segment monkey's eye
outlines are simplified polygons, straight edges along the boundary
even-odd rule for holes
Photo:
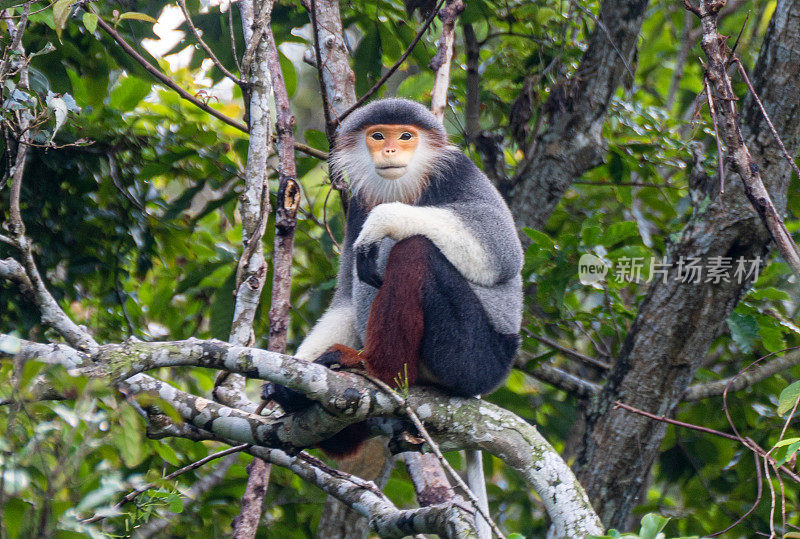
[[[371,135],[371,137],[375,140],[384,140],[384,135],[380,132],[376,132]]]
[[[400,140],[404,140],[405,141],[410,140],[413,136],[411,133],[407,132],[403,132],[400,136]]]

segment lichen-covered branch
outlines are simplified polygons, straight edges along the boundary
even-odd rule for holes
[[[367,518],[373,531],[382,537],[399,538],[420,533],[432,533],[448,538],[457,539],[474,536],[474,531],[471,526],[472,517],[467,510],[456,504],[443,504],[409,510],[399,510],[373,483],[331,468],[320,461],[304,453],[292,456],[281,450],[252,447],[248,452],[271,463],[286,468],[352,508],[358,513]]]
[[[297,181],[293,130],[295,119],[291,112],[288,96],[280,64],[278,50],[270,27],[265,30],[268,53],[268,62],[271,75],[276,108],[279,163],[278,168],[279,183],[276,204],[275,234],[273,252],[273,277],[270,313],[269,350],[285,353],[290,303],[292,261],[297,212],[300,204],[300,187]]]
[[[264,33],[271,19],[272,1],[244,0],[240,4],[243,32],[250,58],[243,61],[249,72],[244,74],[249,84],[248,129],[250,136],[245,174],[245,188],[240,200],[239,210],[242,217],[242,252],[237,269],[235,305],[229,342],[240,345],[252,345],[255,341],[253,324],[267,276],[267,267],[262,242],[270,209],[268,180],[266,163],[272,146],[272,129],[269,104],[271,85],[269,65],[269,50]],[[268,463],[255,459],[248,467],[249,478],[242,498],[240,513],[233,520],[233,534],[236,539],[251,539],[255,536],[263,509],[270,471]],[[247,399],[244,392],[244,380],[239,376],[219,377],[214,393],[216,399],[241,409]]]
[[[455,24],[458,17],[464,10],[466,6],[462,0],[452,0],[440,11],[439,16],[442,21],[442,29],[436,55],[431,59],[430,66],[435,75],[434,83],[431,93],[431,110],[441,123],[444,117],[450,80],[450,67],[454,51],[455,35]]]
[[[19,341],[17,360],[33,359],[64,364],[70,372],[111,377],[125,393],[133,396],[146,392],[173,405],[184,421],[198,431],[205,431],[235,442],[292,450],[311,446],[339,431],[347,425],[373,417],[402,417],[402,408],[395,400],[358,374],[335,371],[278,353],[233,345],[219,341],[190,340],[162,343],[131,343],[101,346],[97,353],[90,355],[63,345],[48,345]],[[480,449],[496,456],[518,471],[532,488],[538,492],[552,521],[555,535],[559,537],[577,537],[602,532],[602,527],[583,490],[566,464],[534,427],[514,414],[485,401],[447,396],[429,388],[414,387],[410,391],[408,402],[443,450]],[[321,404],[304,412],[277,418],[256,415],[180,391],[167,384],[137,372],[160,366],[196,365],[217,368],[275,382],[302,392]]]
[[[785,226],[780,212],[776,208],[762,179],[759,165],[754,160],[744,140],[741,130],[735,96],[727,69],[730,58],[725,36],[719,34],[717,24],[718,12],[727,2],[716,0],[701,0],[698,13],[703,31],[701,45],[709,61],[706,71],[706,79],[709,87],[716,95],[715,99],[722,102],[715,108],[719,119],[719,134],[724,141],[732,164],[744,185],[744,191],[789,266],[800,276],[800,251]]]
[[[325,93],[320,97],[327,102],[333,122],[337,121],[340,115],[356,102],[355,83],[355,75],[350,66],[348,52],[345,40],[338,0],[314,0],[313,5],[310,0],[305,0],[305,4],[310,13],[312,22],[316,27],[319,56],[318,67]]]

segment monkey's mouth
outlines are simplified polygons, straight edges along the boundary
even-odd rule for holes
[[[376,172],[382,177],[389,179],[396,179],[404,175],[407,169],[407,165],[387,165],[385,166],[376,167]]]

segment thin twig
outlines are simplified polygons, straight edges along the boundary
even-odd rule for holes
[[[231,44],[232,55],[238,71],[242,75],[242,67],[238,57],[236,42],[236,37],[234,31],[233,6],[232,2],[228,9],[228,21]]]
[[[720,186],[720,194],[724,193],[725,178],[724,173],[724,163],[722,149],[722,144],[719,135],[716,111],[709,83],[708,82],[707,77],[704,77],[704,86],[712,120],[716,142],[718,159],[718,170]]]
[[[335,237],[330,227],[327,217],[327,204],[331,193],[334,189],[332,182],[326,194],[325,199],[323,203],[323,222],[329,236],[332,241],[340,254],[342,251],[342,247]]]
[[[439,12],[444,4],[446,0],[440,0],[438,4],[428,17],[424,24],[410,44],[401,56],[371,88],[349,108],[340,115],[334,122],[336,125],[342,121],[356,109],[366,102],[394,73],[411,53]]]
[[[740,29],[739,33],[730,53],[733,56],[740,42],[743,32],[747,25],[749,21],[751,10],[748,10],[745,21]],[[734,59],[738,61],[738,58],[734,57]]]
[[[734,56],[733,61],[737,64],[738,69],[744,80],[750,92],[762,113],[769,128],[781,150],[782,153],[800,179],[800,169],[786,148],[783,142],[771,120],[765,108],[745,70],[743,65],[738,57]]]
[[[763,464],[764,470],[766,477],[766,482],[770,490],[771,502],[769,522],[770,534],[770,539],[776,536],[775,531],[774,525],[775,497],[775,492],[773,484],[772,486],[771,478],[769,470],[769,459],[765,456],[763,459]]]
[[[755,467],[757,478],[757,493],[755,501],[749,510],[733,523],[726,528],[718,532],[709,535],[709,537],[716,537],[732,529],[738,525],[757,508],[761,500],[763,492],[763,479],[762,477],[759,457],[757,453],[753,452],[753,455],[755,463]]]
[[[611,365],[607,363],[585,355],[581,353],[561,345],[555,341],[543,336],[534,334],[531,332],[525,329],[525,333],[549,347],[555,349],[572,358],[595,367],[607,370],[611,368]]]
[[[149,73],[165,85],[179,94],[182,98],[186,100],[225,123],[244,132],[248,131],[247,126],[240,122],[227,116],[211,107],[202,101],[193,96],[187,91],[178,85],[176,82],[156,68],[139,53],[113,28],[98,15],[97,17],[98,25],[115,41],[120,45],[125,52],[141,65]]]
[[[236,76],[227,69],[218,58],[213,51],[202,38],[199,31],[194,24],[187,9],[185,0],[178,0],[178,3],[183,13],[185,20],[196,40],[203,49],[208,55],[211,60],[224,75],[240,86],[247,84],[242,79]]]
[[[621,408],[630,412],[658,421],[689,429],[721,437],[735,441],[741,441],[741,439],[734,435],[706,427],[683,422],[663,416],[653,414],[618,401],[614,401],[615,408]]]
[[[630,181],[618,182],[601,181],[581,180],[576,180],[572,183],[578,184],[605,187],[631,187],[654,188],[661,189],[663,188],[680,190],[681,189],[686,189],[686,186],[677,186],[666,184],[663,185],[654,183]]]
[[[743,438],[737,434],[731,434],[701,426],[687,423],[650,413],[623,403],[619,401],[614,401],[615,408],[621,408],[636,414],[658,421],[710,434],[739,442],[752,451],[762,457],[766,456],[770,458],[767,451],[765,450],[749,438]],[[795,482],[800,483],[800,476],[799,476],[784,466],[780,466],[779,469]]]
[[[335,136],[336,123],[332,121],[330,110],[330,101],[329,101],[323,75],[324,68],[320,46],[319,37],[319,29],[317,19],[317,15],[316,0],[310,0],[310,15],[313,37],[313,45],[316,62],[315,60],[318,75],[318,81],[320,89],[320,95],[322,102],[326,131],[326,135],[329,141],[333,141]]]
[[[443,466],[450,474],[469,499],[474,507],[489,524],[496,535],[502,539],[506,538],[492,518],[482,508],[475,495],[467,485],[444,457],[439,448],[430,435],[417,415],[408,404],[405,398],[400,395],[388,385],[382,381],[374,377],[363,372],[358,372],[363,376],[380,387],[394,400],[402,407],[417,429],[419,433],[430,447]]]

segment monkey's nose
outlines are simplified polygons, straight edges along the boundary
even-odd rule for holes
[[[384,153],[388,154],[392,154],[396,152],[396,150],[395,148],[387,147],[388,148],[384,148]]]

